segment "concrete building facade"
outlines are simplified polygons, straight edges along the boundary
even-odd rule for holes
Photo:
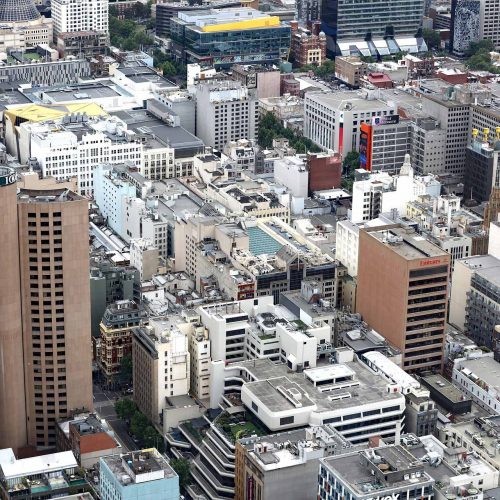
[[[450,255],[424,239],[413,230],[397,225],[360,229],[359,236],[359,258],[358,271],[357,310],[366,322],[390,342],[403,352],[403,370],[413,372],[425,369],[440,371],[443,363],[443,349],[447,311],[448,278],[450,270]]]

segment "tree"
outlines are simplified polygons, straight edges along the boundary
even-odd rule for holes
[[[179,477],[180,488],[185,488],[191,481],[190,463],[187,459],[183,458],[175,459],[170,461],[170,466],[172,467]]]
[[[440,36],[439,32],[435,31],[436,30],[424,28],[422,31],[422,36],[427,45],[429,49],[435,49],[440,47],[441,39],[440,41]]]
[[[132,434],[142,441],[144,438],[144,433],[146,429],[149,425],[149,421],[147,417],[139,411],[137,410],[134,414],[131,420],[130,426],[130,430]]]
[[[172,62],[168,61],[165,61],[161,66],[162,71],[164,76],[174,76],[177,74],[177,70],[175,66]]]
[[[332,75],[335,73],[335,65],[334,61],[327,59],[326,59],[321,66],[319,66],[313,69],[314,72],[316,76],[321,77],[323,78],[327,76]]]
[[[115,403],[114,407],[117,415],[121,419],[130,421],[137,411],[137,406],[133,400],[127,399],[121,399]]]
[[[145,447],[148,448],[154,447],[159,448],[160,442],[162,439],[161,437],[153,426],[149,425],[144,429],[142,439]]]
[[[123,356],[120,362],[120,377],[123,382],[127,384],[132,383],[133,374],[133,370],[132,355],[128,354]]]
[[[350,151],[352,152],[347,153],[343,160],[343,171],[345,175],[349,175],[354,172],[355,169],[359,168],[360,164],[360,156],[359,152],[355,151]]]

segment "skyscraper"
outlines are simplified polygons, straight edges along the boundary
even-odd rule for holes
[[[13,170],[6,167],[0,166],[0,226],[2,230],[2,237],[0,245],[0,288],[1,292],[0,303],[0,449],[10,447],[16,450],[26,444],[26,421],[23,364],[23,348],[21,316],[21,292],[19,276],[19,247],[17,221],[16,190],[16,176]]]
[[[441,370],[443,359],[443,348],[447,311],[448,283],[450,267],[450,255],[425,239],[412,229],[398,224],[364,229],[359,230],[357,310],[369,325],[402,351],[403,357],[403,370],[410,372],[416,372],[424,370]]]
[[[372,0],[364,2],[353,2],[349,0],[322,0],[321,12],[322,30],[327,36],[335,41],[358,40],[364,40],[368,37],[381,38],[386,35],[393,36],[415,36],[421,24],[424,8],[424,0],[391,0],[387,2],[380,2]],[[329,44],[329,50],[334,48]]]
[[[86,199],[64,189],[44,191],[20,190],[16,200],[15,174],[9,169],[0,166],[0,218],[3,230],[0,281],[2,287],[0,337],[0,446],[19,448],[27,446],[43,449],[55,446],[55,424],[61,418],[65,418],[77,409],[92,409],[88,237],[88,207]]]

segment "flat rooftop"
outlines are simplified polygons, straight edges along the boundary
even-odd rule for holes
[[[399,226],[382,226],[384,227],[366,228],[364,229],[368,234],[380,241],[386,246],[407,260],[411,261],[417,259],[448,256],[449,254],[413,230],[408,230]]]
[[[321,461],[333,471],[336,476],[359,496],[382,497],[385,490],[407,486],[412,489],[427,483],[431,484],[432,480],[423,470],[422,464],[406,449],[398,445],[394,445],[381,448],[372,449],[371,453],[375,453],[375,457],[368,451],[325,458]],[[377,468],[376,464],[387,465],[389,470],[401,472],[418,469],[422,472],[419,477],[410,478],[410,473],[407,478],[393,483],[378,479],[372,471]]]
[[[20,189],[18,192],[18,203],[51,203],[49,202],[58,203],[72,201],[78,201],[85,200],[85,198],[67,189],[36,190],[24,189]]]
[[[492,357],[482,357],[482,358],[467,360],[460,363],[463,373],[466,369],[470,371],[470,375],[474,375],[487,384],[491,388],[500,386],[500,364]]]
[[[400,393],[387,393],[387,381],[380,376],[375,375],[360,362],[351,362],[340,365],[336,365],[338,370],[345,370],[346,373],[353,374],[353,386],[339,389],[333,389],[326,392],[321,392],[315,388],[309,378],[314,377],[323,377],[325,373],[322,367],[303,371],[305,373],[289,372],[285,364],[276,364],[268,359],[258,359],[236,364],[243,365],[254,375],[256,381],[245,384],[245,387],[264,403],[271,411],[276,412],[295,409],[294,405],[279,391],[278,386],[289,390],[293,393],[297,391],[302,395],[301,401],[302,407],[315,406],[318,411],[329,411],[348,408],[357,407],[383,400],[392,400],[396,403],[400,402],[403,397]]]
[[[455,386],[442,376],[438,374],[436,375],[432,375],[424,376],[421,378],[425,386],[426,386],[440,393],[447,399],[454,403],[458,403],[467,400],[463,393]]]
[[[174,477],[177,475],[165,459],[155,448],[142,450],[120,455],[114,455],[101,458],[109,468],[117,480],[124,486],[130,485],[140,481],[142,483],[146,481],[140,477],[141,475],[150,474],[151,480],[165,479]]]
[[[394,109],[394,106],[378,99],[369,100],[364,97],[364,93],[359,91],[336,91],[334,92],[312,92],[306,94],[305,100],[310,100],[317,102],[326,106],[340,109],[347,103],[351,103],[353,111],[385,110]],[[319,83],[316,81],[312,81],[313,86]]]

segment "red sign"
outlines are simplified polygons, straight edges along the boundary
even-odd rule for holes
[[[424,260],[420,261],[420,266],[434,265],[437,264],[441,263],[441,260],[439,259],[430,259],[428,260]]]

